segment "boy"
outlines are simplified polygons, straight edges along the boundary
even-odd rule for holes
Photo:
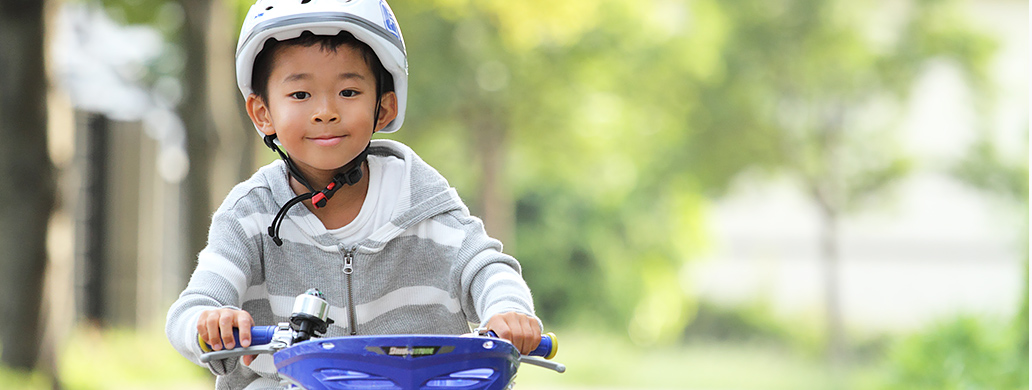
[[[331,306],[329,317],[335,320],[325,336],[406,333],[435,334],[467,334],[472,321],[510,341],[524,354],[534,349],[540,340],[541,322],[534,316],[532,301],[516,260],[501,252],[501,243],[487,236],[479,219],[472,217],[448,182],[407,147],[395,141],[371,140],[373,133],[397,131],[404,118],[407,87],[407,64],[404,42],[391,10],[383,0],[259,0],[248,12],[237,49],[237,78],[250,118],[269,146],[282,156],[233,189],[213,216],[207,247],[199,255],[197,267],[186,289],[170,309],[165,330],[172,345],[187,358],[199,364],[198,336],[217,350],[234,347],[232,328],[240,328],[240,345],[249,346],[249,326],[275,324],[288,318],[294,297],[312,287],[322,290]],[[208,365],[217,376],[216,388],[252,388],[277,384],[271,355],[216,361]]]

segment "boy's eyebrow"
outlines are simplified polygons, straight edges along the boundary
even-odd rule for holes
[[[347,73],[342,73],[338,75],[339,80],[340,79],[348,79],[352,78],[363,79],[364,81],[365,77],[364,76],[358,73],[352,72],[345,72]]]
[[[290,82],[303,80],[312,78],[312,75],[308,73],[294,73],[296,74],[291,74],[287,76],[284,80],[284,82]]]
[[[287,76],[284,80],[284,82],[290,82],[304,80],[312,78],[312,75],[308,73],[295,73]],[[364,80],[366,78],[364,76],[358,73],[352,72],[347,72],[345,73],[340,73],[338,76],[339,79],[350,79],[355,78]]]

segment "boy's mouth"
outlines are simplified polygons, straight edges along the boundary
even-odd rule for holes
[[[332,146],[337,144],[341,142],[345,136],[339,136],[327,135],[323,136],[310,137],[309,139],[317,145],[322,146]]]

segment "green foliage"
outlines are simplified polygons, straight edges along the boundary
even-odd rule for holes
[[[794,316],[790,324],[777,317],[769,306],[760,302],[733,307],[726,307],[706,302],[701,303],[694,320],[684,331],[683,343],[712,342],[739,344],[761,345],[793,351],[802,355],[818,355],[823,343],[823,332],[817,327],[821,322],[817,317]]]
[[[956,1],[921,1],[909,3],[899,23],[882,23],[874,34],[868,26],[883,3],[784,0],[720,2],[719,9],[731,23],[721,55],[729,77],[713,78],[700,85],[701,104],[685,118],[699,134],[687,144],[683,155],[694,164],[717,163],[716,168],[698,169],[707,187],[720,192],[735,173],[749,167],[789,170],[817,189],[828,203],[839,209],[852,209],[905,174],[910,163],[893,138],[893,118],[899,114],[897,108],[928,60],[942,58],[957,62],[971,79],[981,83],[987,78],[987,64],[995,45],[965,24]]]
[[[1029,181],[1028,164],[1028,131],[1026,127],[1024,142],[1013,152],[1008,154],[1003,151],[1013,149],[1013,145],[1003,145],[993,140],[990,134],[983,134],[977,142],[972,145],[964,159],[955,164],[951,169],[954,175],[970,185],[994,195],[1001,201],[1019,227],[1017,234],[1024,257],[1024,273],[1023,296],[1019,303],[1012,330],[1006,331],[1014,337],[1010,341],[1014,353],[1019,359],[1015,362],[1006,362],[1022,367],[1025,389],[1028,385],[1029,323],[1029,278],[1028,189]]]
[[[410,105],[405,130],[394,137],[411,145],[448,177],[475,209],[482,201],[477,190],[485,179],[477,165],[454,155],[471,156],[475,163],[484,157],[478,149],[483,139],[501,139],[507,147],[505,181],[513,187],[517,219],[515,255],[520,258],[542,315],[555,325],[600,317],[612,329],[635,328],[645,343],[674,338],[689,319],[693,305],[678,276],[683,263],[701,246],[700,220],[703,203],[689,176],[674,173],[669,151],[685,137],[676,110],[666,111],[684,91],[665,87],[661,78],[641,72],[656,69],[673,78],[681,67],[656,66],[654,56],[681,60],[679,52],[668,50],[666,41],[642,34],[640,26],[654,4],[621,1],[548,3],[532,2],[441,1],[429,7],[425,2],[392,1],[406,37],[410,63]],[[652,96],[658,92],[672,101]]]
[[[124,25],[148,25],[156,28],[164,34],[170,40],[178,34],[184,18],[183,11],[177,1],[169,0],[100,0],[99,2],[115,21]]]
[[[1023,156],[1009,158],[1001,153],[998,147],[989,140],[984,138],[972,146],[967,156],[954,167],[954,174],[975,187],[980,188],[1003,197],[1007,200],[1019,204],[1025,203],[1026,208],[1028,201],[1029,176],[1028,167],[1028,151],[1026,147]],[[1026,131],[1026,146],[1028,140]]]
[[[722,194],[733,177],[745,169],[788,170],[799,175],[836,210],[851,211],[870,203],[913,166],[893,136],[898,105],[929,58],[953,58],[977,80],[982,80],[992,44],[964,24],[955,2],[945,1],[912,1],[900,21],[871,34],[870,23],[885,4],[872,2],[793,0],[650,2],[620,0],[549,2],[539,1],[505,2],[469,0],[397,1],[391,2],[406,35],[410,66],[410,98],[405,130],[393,137],[410,144],[450,179],[477,212],[484,172],[478,168],[485,157],[479,151],[485,138],[504,144],[506,169],[503,180],[511,186],[517,221],[514,255],[521,260],[542,315],[553,323],[568,324],[595,317],[616,329],[630,329],[637,341],[647,344],[673,340],[694,316],[698,307],[682,274],[683,265],[705,249],[705,196]]]
[[[1021,332],[1027,334],[1027,328],[1017,328],[1010,324],[1000,325],[969,317],[962,317],[933,327],[927,331],[910,337],[902,341],[890,353],[886,384],[881,388],[914,390],[927,389],[1028,389],[1028,376],[1027,345],[1023,350],[1018,342]]]

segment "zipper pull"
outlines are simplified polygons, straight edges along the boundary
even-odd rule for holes
[[[344,266],[343,270],[344,274],[348,275],[352,274],[354,270],[353,265],[353,259],[354,247],[349,249],[345,250],[344,259]]]

